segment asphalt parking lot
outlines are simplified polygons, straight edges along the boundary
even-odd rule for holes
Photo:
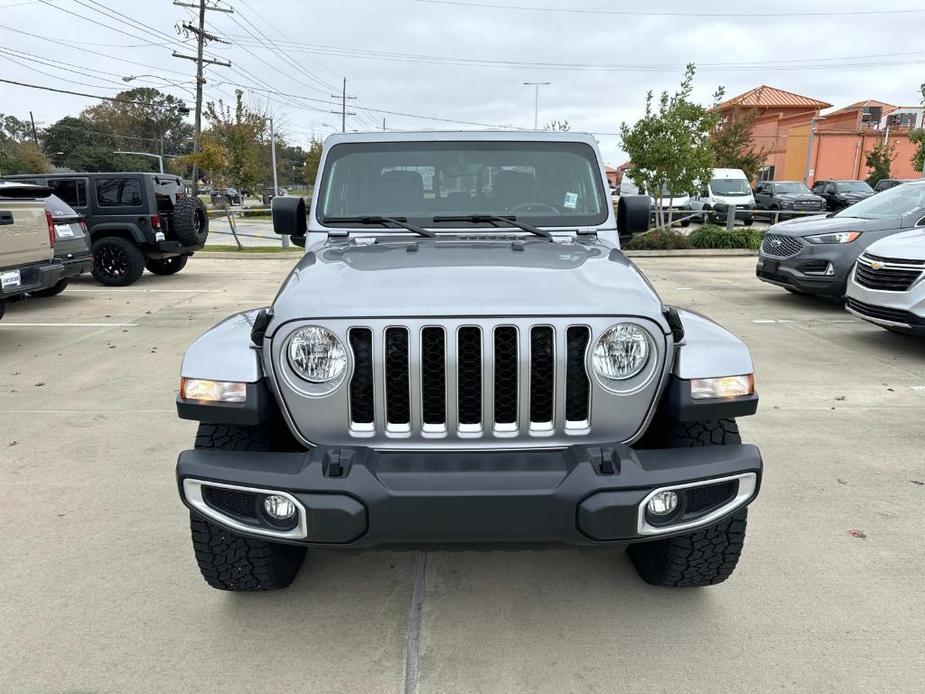
[[[109,290],[83,278],[58,297],[10,306],[0,326],[0,624],[0,692],[300,691],[317,692],[566,692],[921,691],[925,673],[925,547],[921,509],[925,503],[925,341],[891,334],[856,320],[834,305],[794,296],[754,280],[754,257],[638,259],[666,301],[708,314],[742,337],[753,350],[762,400],[758,416],[740,422],[744,438],[761,446],[767,465],[762,493],[751,511],[745,553],[737,571],[725,585],[699,590],[654,589],[642,583],[623,554],[570,550],[472,553],[315,552],[289,590],[264,594],[224,594],[201,581],[190,547],[187,515],[177,497],[173,474],[176,453],[192,444],[196,424],[177,419],[174,406],[180,356],[194,338],[230,313],[270,302],[293,259],[206,259],[201,253],[176,277],[146,276],[130,288]]]

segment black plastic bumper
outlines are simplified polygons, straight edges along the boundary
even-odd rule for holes
[[[810,248],[791,258],[781,259],[760,255],[756,267],[756,276],[761,280],[774,285],[793,288],[808,294],[837,298],[845,295],[848,277],[853,259],[846,266],[846,260],[835,253],[829,252],[825,249]],[[811,264],[820,262],[831,263],[835,274],[831,276],[807,273],[808,268],[817,268]]]
[[[63,269],[61,274],[61,278],[69,278],[78,276],[92,271],[93,267],[92,257],[89,253],[85,255],[78,257],[62,259],[63,263]]]
[[[64,267],[60,260],[56,259],[52,261],[18,268],[20,272],[20,284],[16,287],[10,287],[5,291],[0,287],[0,300],[6,300],[33,291],[45,289],[55,285],[62,276]],[[6,268],[2,271],[14,270],[17,268]]]
[[[659,487],[750,473],[755,475],[754,498],[760,486],[762,462],[758,448],[748,445],[638,451],[619,444],[602,447],[577,446],[547,451],[446,452],[386,452],[365,448],[316,449],[302,453],[270,453],[191,449],[180,454],[177,469],[181,499],[195,511],[184,494],[184,480],[189,479],[292,494],[307,510],[307,535],[297,543],[354,547],[513,544],[527,543],[584,545],[621,544],[671,535],[648,536],[639,533],[639,507],[648,493]]]

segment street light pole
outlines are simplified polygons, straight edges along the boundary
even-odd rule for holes
[[[551,82],[524,82],[523,86],[533,86],[535,89],[535,97],[534,120],[534,130],[538,130],[538,106],[539,90],[540,86],[546,86],[551,85]]]

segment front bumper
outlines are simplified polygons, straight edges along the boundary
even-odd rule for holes
[[[862,286],[854,280],[853,272],[847,288],[847,298],[846,309],[855,316],[882,327],[900,328],[919,334],[925,334],[925,279],[921,279],[908,290],[900,292],[877,290]]]
[[[5,290],[0,287],[0,300],[7,300],[29,292],[45,289],[53,286],[61,279],[64,268],[63,264],[58,258],[51,261],[18,268],[20,270],[20,285],[13,287],[9,287]],[[17,268],[6,268],[2,271],[14,270]]]
[[[574,446],[557,450],[482,452],[384,452],[366,448],[317,448],[307,452],[281,453],[191,450],[181,452],[176,469],[181,498],[192,511],[239,533],[299,544],[354,547],[513,544],[619,545],[683,533],[713,523],[751,502],[758,494],[763,463],[757,447],[747,445],[639,451],[617,444],[600,447]],[[287,494],[301,507],[298,527],[284,533],[229,513],[204,501],[203,489],[212,484],[257,492]],[[654,490],[693,483],[704,493],[731,484],[735,488],[710,511],[679,516],[674,524],[654,527],[641,509]]]
[[[753,219],[755,208],[751,206],[735,205],[735,221],[751,222]],[[729,205],[722,203],[717,203],[713,209],[713,214],[717,221],[726,221]]]
[[[763,250],[759,252],[755,275],[761,280],[778,286],[791,287],[805,293],[838,298],[844,296],[849,274],[857,257],[863,249],[859,247],[845,248],[854,244],[837,245],[814,244],[804,243],[803,249],[795,255],[787,258],[779,258],[765,254]],[[830,266],[832,275],[824,274]]]

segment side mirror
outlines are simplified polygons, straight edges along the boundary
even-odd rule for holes
[[[282,196],[273,198],[271,202],[271,212],[275,234],[287,235],[295,237],[300,236],[304,237],[307,231],[307,220],[304,200],[299,196]]]
[[[306,238],[303,234],[302,236],[291,236],[291,241],[293,245],[303,248],[305,248],[306,244]]]
[[[643,195],[636,196],[620,196],[617,208],[617,227],[621,242],[628,240],[634,235],[649,230],[650,212],[652,202],[649,196]]]

